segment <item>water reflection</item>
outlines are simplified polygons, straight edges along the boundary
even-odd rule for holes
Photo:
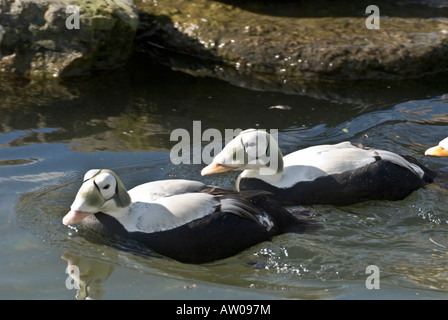
[[[104,284],[113,272],[114,268],[111,264],[79,256],[69,253],[64,253],[61,258],[67,262],[67,267],[66,272],[73,281],[67,278],[66,283],[67,289],[77,289],[76,299],[84,300],[87,299],[101,299],[105,293]]]
[[[235,275],[235,268],[243,272],[243,274],[248,273],[246,268],[242,268],[237,265],[235,261],[229,261],[213,264],[208,267],[204,267],[179,265],[167,265],[162,269],[157,271],[179,282],[178,289],[189,290],[200,290],[204,285],[204,281],[210,281],[211,273],[217,272],[217,282],[233,286],[237,286],[261,293],[282,297],[305,299],[330,299],[342,294],[347,288],[341,285],[335,283],[321,284],[313,282],[304,281],[293,285],[283,280],[281,275],[288,274],[287,267],[283,266],[276,274],[280,275],[277,280],[278,284],[267,284],[259,278],[265,276],[269,277],[269,271],[258,270],[247,265],[253,276],[248,278],[246,282],[241,282],[225,280],[218,280],[221,277],[231,277]],[[101,299],[105,297],[113,295],[107,288],[111,288],[107,283],[115,270],[115,265],[111,263],[66,252],[60,257],[68,263],[65,270],[67,277],[65,281],[66,290],[74,290],[76,299],[80,300]],[[148,262],[136,266],[140,272],[147,273]],[[187,280],[189,284],[194,281],[193,285],[180,285]],[[131,279],[122,279],[126,282],[132,283]],[[137,259],[133,262],[138,262],[143,263]],[[151,265],[157,265],[154,261]]]
[[[169,140],[169,133],[178,128],[191,129],[193,120],[201,120],[203,128],[215,128],[223,132],[228,128],[248,128],[252,127],[293,131],[317,141],[329,136],[335,140],[351,138],[384,121],[395,121],[391,117],[401,112],[389,112],[395,104],[408,100],[425,98],[429,95],[441,94],[448,84],[446,77],[423,81],[402,82],[380,86],[370,83],[332,84],[321,84],[316,95],[293,95],[264,91],[248,91],[216,80],[196,78],[158,66],[153,65],[142,59],[135,58],[134,64],[142,65],[139,69],[127,69],[105,74],[101,73],[90,79],[74,79],[66,82],[54,81],[35,82],[19,78],[0,80],[1,111],[2,115],[0,131],[3,147],[20,146],[41,143],[69,143],[72,150],[83,152],[106,151],[166,151],[175,144]],[[271,108],[279,105],[289,106],[288,109]],[[411,120],[403,113],[399,120]],[[165,86],[168,77],[171,85]],[[348,129],[349,135],[344,135]]]

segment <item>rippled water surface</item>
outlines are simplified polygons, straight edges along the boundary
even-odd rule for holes
[[[352,83],[319,85],[296,95],[244,89],[217,80],[194,77],[136,59],[133,71],[110,72],[62,83],[54,82],[36,83],[21,79],[2,78],[0,82],[0,268],[0,299],[82,299],[88,297],[110,299],[261,299],[293,298],[306,299],[391,299],[448,298],[448,192],[439,188],[429,187],[415,192],[401,202],[374,201],[346,207],[310,206],[310,213],[325,226],[316,233],[303,235],[287,234],[255,246],[232,258],[203,265],[187,265],[155,256],[146,257],[93,241],[95,237],[86,230],[62,226],[61,219],[68,210],[85,172],[93,167],[114,169],[128,188],[152,180],[171,178],[187,178],[232,188],[237,172],[200,177],[201,164],[171,164],[169,151],[178,141],[170,141],[170,132],[179,127],[193,133],[193,121],[201,121],[201,132],[211,127],[220,130],[252,127],[279,130],[279,143],[284,154],[312,145],[350,140],[374,147],[412,155],[431,168],[448,168],[448,158],[423,157],[424,150],[448,135],[448,83],[445,76],[397,83]],[[376,265],[380,272],[380,289],[366,289],[366,267]],[[78,266],[84,277],[77,291],[66,272],[67,266]],[[194,142],[206,146],[207,141]]]

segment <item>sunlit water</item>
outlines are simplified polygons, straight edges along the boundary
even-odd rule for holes
[[[171,164],[169,151],[178,141],[170,141],[170,133],[178,127],[193,132],[193,121],[201,121],[201,132],[210,127],[220,130],[252,127],[279,130],[279,144],[284,154],[312,145],[350,140],[376,147],[413,155],[429,167],[448,169],[448,159],[423,157],[424,150],[448,135],[448,83],[445,77],[398,83],[324,85],[316,92],[297,95],[242,89],[213,79],[197,78],[135,60],[140,67],[138,72],[112,72],[61,84],[51,82],[39,84],[19,79],[2,80],[0,87],[0,256],[0,298],[70,299],[91,297],[109,299],[267,299],[288,298],[311,299],[355,299],[448,298],[448,192],[432,187],[419,190],[401,202],[375,201],[346,207],[310,206],[309,211],[324,227],[314,234],[286,234],[248,249],[235,257],[203,265],[182,264],[153,254],[147,256],[127,251],[123,247],[98,243],[94,235],[83,229],[63,226],[60,220],[68,210],[85,172],[93,167],[114,169],[128,188],[148,181],[171,178],[197,179],[212,184],[232,188],[237,172],[200,177],[201,164]],[[376,265],[380,272],[380,288],[368,290],[366,267]],[[75,289],[66,272],[67,265],[77,265],[84,276],[81,288]],[[203,148],[209,141],[198,141]]]

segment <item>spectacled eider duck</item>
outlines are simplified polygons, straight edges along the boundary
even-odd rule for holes
[[[244,170],[239,176],[236,182],[237,191],[248,190],[264,190],[272,193],[277,201],[285,205],[303,205],[322,204],[347,205],[369,200],[401,200],[414,191],[432,182],[439,173],[428,169],[409,156],[403,156],[387,151],[370,148],[348,142],[344,142],[333,145],[319,145],[296,151],[283,157],[276,141],[270,134],[262,130],[250,129],[242,132],[226,145],[210,164],[201,171],[202,175],[217,173],[235,169]]]
[[[105,169],[95,169],[87,172],[70,210],[63,218],[63,225],[71,225],[81,222],[87,227],[107,236],[134,240],[143,244],[150,249],[160,254],[185,263],[204,263],[230,257],[258,243],[269,240],[276,235],[289,232],[300,233],[313,230],[318,225],[308,217],[293,214],[270,200],[266,192],[254,191],[239,192],[206,185],[198,181],[182,180],[164,180],[145,183],[127,191],[120,179],[113,171]]]

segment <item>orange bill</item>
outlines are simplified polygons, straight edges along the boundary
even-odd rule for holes
[[[429,148],[429,149],[425,151],[425,155],[436,156],[444,157],[448,157],[448,151],[443,148],[440,146],[434,146],[436,147]]]
[[[202,169],[201,174],[201,175],[205,175],[219,173],[231,170],[236,169],[235,167],[231,167],[223,165],[218,163],[213,162],[206,167]]]

